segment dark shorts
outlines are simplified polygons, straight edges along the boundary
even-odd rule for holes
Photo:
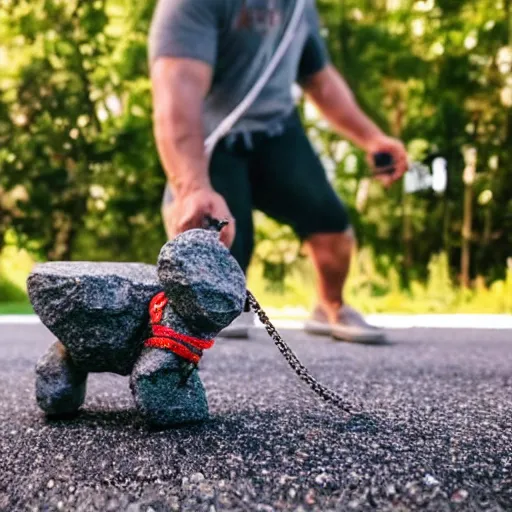
[[[320,233],[343,232],[349,227],[349,218],[346,208],[334,191],[327,179],[325,171],[303,129],[298,113],[294,112],[285,123],[281,134],[272,136],[262,133],[253,133],[248,141],[240,135],[232,141],[228,138],[220,141],[213,153],[210,165],[210,175],[213,188],[224,197],[236,221],[236,236],[231,250],[244,272],[249,264],[254,247],[252,210],[257,209],[280,222],[290,225],[301,239],[307,239],[310,235]]]

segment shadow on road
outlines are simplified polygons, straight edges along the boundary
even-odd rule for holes
[[[64,429],[69,428],[94,428],[101,427],[109,430],[122,429],[135,426],[138,427],[143,425],[142,421],[135,409],[131,410],[124,409],[116,410],[92,410],[84,409],[71,416],[59,417],[45,417],[44,420],[48,426]]]
[[[255,436],[259,437],[264,431],[268,434],[272,433],[283,432],[290,419],[290,414],[295,415],[294,411],[287,411],[283,412],[276,410],[259,411],[249,410],[240,410],[235,413],[213,415],[208,421],[200,424],[184,424],[173,428],[165,429],[152,428],[145,424],[135,408],[131,409],[105,410],[83,409],[73,416],[56,418],[44,418],[44,422],[47,426],[59,429],[99,429],[109,431],[124,430],[128,428],[146,434],[157,433],[161,436],[174,438],[181,435],[203,437],[206,433],[210,437],[218,437],[229,443]],[[380,425],[380,420],[367,413],[356,414],[350,417],[346,415],[337,416],[336,412],[319,411],[315,413],[302,413],[301,420],[304,427],[312,429],[326,429],[340,433],[346,432],[371,434],[376,434]]]

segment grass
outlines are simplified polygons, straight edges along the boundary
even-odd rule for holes
[[[26,289],[26,280],[28,275],[34,264],[34,261],[26,251],[18,249],[11,244],[5,247],[0,255],[0,315],[11,314],[31,314],[33,311],[27,296]]]
[[[22,302],[0,302],[0,315],[21,314],[33,314],[33,310],[31,305],[28,301]]]
[[[477,278],[471,289],[463,289],[455,285],[451,278],[447,258],[442,254],[432,256],[428,267],[429,275],[426,282],[413,281],[407,291],[400,287],[398,273],[393,265],[384,266],[386,271],[377,271],[374,254],[368,249],[362,249],[355,255],[346,286],[346,298],[349,303],[364,313],[439,314],[465,313],[512,314],[512,260],[508,263],[506,278],[486,286],[483,278]],[[251,267],[248,278],[248,287],[274,318],[304,318],[315,304],[315,289],[312,268],[308,262],[302,260],[287,274],[281,289],[271,288],[268,282],[262,278],[262,266],[255,262]],[[33,312],[26,294],[25,282],[34,262],[28,253],[8,245],[0,255],[0,314],[29,314]]]
[[[433,255],[428,266],[429,275],[426,282],[413,281],[408,289],[401,288],[398,271],[390,265],[384,275],[376,270],[375,259],[371,251],[364,249],[355,255],[346,286],[346,301],[364,313],[426,314],[512,314],[512,261],[508,262],[506,278],[495,282],[488,286],[482,277],[476,278],[471,289],[466,289],[456,285],[451,278],[447,258],[444,254]],[[302,263],[285,277],[284,289],[280,292],[270,289],[261,277],[262,269],[256,265],[252,266],[247,285],[265,308],[277,315],[279,310],[284,317],[303,317],[314,306],[315,292],[312,268],[306,263]]]

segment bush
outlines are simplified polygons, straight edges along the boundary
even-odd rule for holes
[[[17,249],[16,246],[17,241],[11,231],[5,237],[6,245],[0,253],[0,303],[22,303],[26,304],[28,300],[26,290],[26,280],[33,265],[34,261],[27,251]]]
[[[16,285],[7,279],[5,275],[0,275],[0,302],[26,302],[27,296],[25,292]]]
[[[355,254],[346,287],[346,301],[365,313],[443,314],[445,313],[498,314],[512,313],[512,259],[507,264],[506,279],[496,281],[488,287],[482,277],[476,279],[472,289],[465,289],[455,285],[449,270],[448,258],[445,253],[435,254],[431,256],[428,266],[428,276],[426,281],[412,280],[408,288],[401,287],[399,274],[392,262],[385,257],[376,257],[371,249],[365,248]],[[272,308],[283,308],[287,306],[301,309],[304,316],[314,306],[316,294],[314,284],[313,269],[307,260],[298,262],[285,278],[280,292],[275,289],[266,287],[261,279],[261,263],[255,261],[250,270],[248,286],[265,306]]]

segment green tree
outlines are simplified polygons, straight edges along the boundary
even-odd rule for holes
[[[443,198],[429,193],[407,198],[399,185],[388,191],[371,185],[361,218],[357,219],[359,237],[363,243],[378,247],[379,252],[392,253],[410,274],[426,276],[426,263],[432,253],[444,249],[449,255],[454,272],[459,272],[463,194],[463,147],[470,146],[477,150],[478,161],[473,200],[475,212],[471,237],[472,275],[483,274],[492,279],[504,276],[506,259],[510,254],[511,240],[510,225],[512,189],[512,166],[510,161],[512,86],[511,10],[509,0],[502,3],[486,0],[453,2],[428,0],[368,0],[363,3],[353,0],[321,0],[319,4],[328,33],[328,43],[335,62],[342,71],[364,109],[387,131],[404,139],[410,149],[421,140],[426,149],[424,156],[441,154],[448,159],[449,189]],[[350,149],[336,160],[336,183],[340,192],[353,208],[366,171],[361,155]],[[322,153],[327,154],[333,139],[329,132],[323,134]]]
[[[4,3],[0,20],[2,34],[9,43],[3,50],[1,109],[3,113],[0,129],[1,155],[1,185],[5,197],[18,190],[17,200],[1,212],[0,228],[4,231],[11,225],[19,233],[21,242],[48,259],[122,259],[153,260],[164,237],[158,213],[163,177],[153,143],[151,124],[151,104],[146,60],[146,36],[153,6],[151,2],[141,6],[134,2],[36,0]]]
[[[504,277],[512,240],[512,19],[510,0],[317,0],[333,62],[340,68],[364,109],[387,131],[405,140],[414,159],[428,159],[440,153],[448,160],[449,186],[443,197],[430,193],[406,196],[399,184],[386,191],[369,179],[363,154],[337,137],[302,104],[307,126],[338,191],[351,209],[360,244],[374,249],[376,268],[384,272],[390,260],[399,270],[402,285],[428,275],[427,264],[433,253],[446,252],[453,279],[460,273],[464,205],[464,147],[477,150],[476,176],[466,195],[466,231],[471,277],[484,274],[489,281]],[[15,229],[19,243],[47,259],[108,259],[153,261],[165,236],[160,221],[160,203],[164,177],[153,141],[151,99],[145,42],[155,1],[115,0],[3,0],[0,10],[0,242],[8,229]],[[258,222],[257,256],[268,279],[278,282],[298,258],[297,242],[286,228],[269,250],[268,223]]]

